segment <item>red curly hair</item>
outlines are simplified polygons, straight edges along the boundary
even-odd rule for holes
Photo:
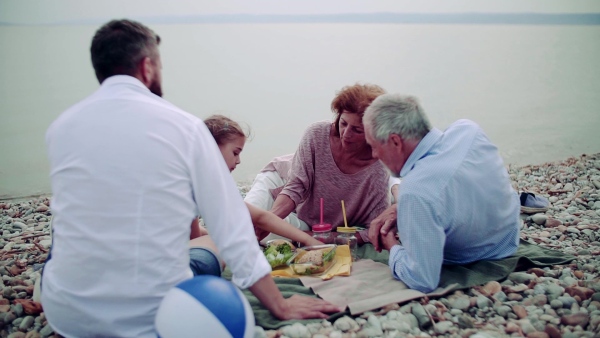
[[[342,113],[345,112],[353,114],[358,114],[362,117],[367,107],[379,96],[386,93],[384,89],[379,86],[371,84],[360,84],[358,83],[353,85],[344,87],[337,93],[331,104],[331,110],[336,115],[335,120],[335,127],[339,136],[339,121]]]

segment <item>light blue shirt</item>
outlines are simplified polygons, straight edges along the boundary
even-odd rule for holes
[[[519,241],[520,220],[519,216],[520,204],[498,151],[478,125],[468,120],[459,120],[451,125],[444,132],[434,128],[422,139],[401,170],[402,183],[399,190],[397,228],[402,244],[391,247],[389,262],[393,275],[412,289],[428,293],[438,287],[442,264],[464,264],[485,259],[502,259],[516,252]]]

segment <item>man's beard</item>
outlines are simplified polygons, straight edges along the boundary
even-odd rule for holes
[[[154,94],[160,97],[163,95],[162,88],[160,81],[156,79],[154,79],[151,83],[149,87],[149,90]]]

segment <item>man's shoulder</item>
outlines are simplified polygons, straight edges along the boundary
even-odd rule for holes
[[[449,130],[453,129],[474,130],[478,130],[482,128],[475,122],[471,120],[467,119],[460,119],[450,124],[450,126],[446,129]]]
[[[51,136],[55,130],[59,130],[62,128],[69,128],[71,122],[80,120],[85,114],[95,111],[101,111],[104,109],[113,109],[120,106],[124,109],[131,109],[146,113],[148,116],[153,114],[172,125],[178,125],[184,129],[191,132],[196,130],[198,126],[204,125],[201,119],[181,109],[167,100],[148,92],[133,90],[124,90],[124,92],[113,93],[107,94],[101,87],[90,95],[62,112],[51,124],[47,130],[47,136]]]

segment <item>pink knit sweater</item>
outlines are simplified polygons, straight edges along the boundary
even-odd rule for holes
[[[320,222],[320,198],[324,199],[324,223],[330,223],[335,227],[344,225],[341,203],[344,200],[348,225],[367,227],[371,221],[386,209],[389,204],[387,191],[389,175],[382,164],[378,161],[354,174],[346,174],[341,172],[334,161],[329,138],[331,122],[323,121],[310,125],[303,136],[298,149],[293,158],[288,180],[281,193],[290,197],[297,206],[296,211],[299,218],[311,226]]]

